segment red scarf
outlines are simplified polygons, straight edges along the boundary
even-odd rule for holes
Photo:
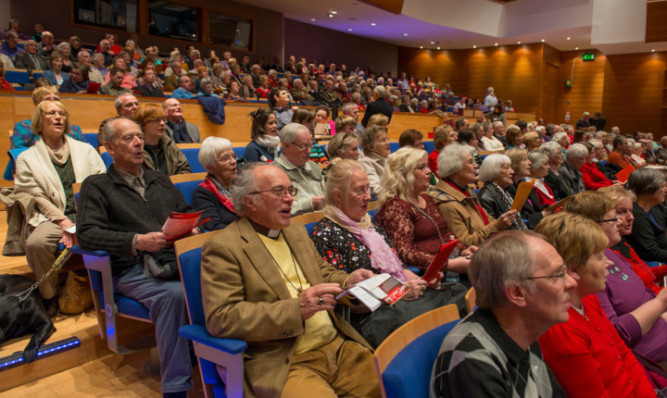
[[[452,181],[446,178],[445,182],[447,183],[458,191],[462,193],[467,197],[470,197],[475,205],[484,223],[484,225],[488,225],[489,224],[489,220],[487,215],[485,211],[478,203],[476,199],[477,198],[472,198],[470,194],[467,190],[465,190],[458,186],[458,184],[457,184]]]
[[[215,185],[208,176],[200,185],[203,188],[215,194],[219,201],[229,210],[235,213],[233,204],[230,199],[221,194]]]

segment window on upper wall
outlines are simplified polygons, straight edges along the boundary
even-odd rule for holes
[[[200,41],[199,27],[198,20],[201,13],[201,9],[161,0],[148,0],[149,24],[149,34],[152,35],[196,42]]]
[[[248,51],[252,51],[253,20],[248,18],[231,15],[210,11],[209,14],[209,44],[214,45],[219,45],[231,48]]]
[[[80,24],[117,29],[129,32],[137,32],[137,0],[73,0],[74,18],[75,23]]]

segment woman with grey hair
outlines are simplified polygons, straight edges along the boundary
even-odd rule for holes
[[[71,45],[67,42],[62,42],[55,46],[56,51],[60,53],[63,57],[62,66],[62,71],[68,73],[73,69],[73,64],[71,58]]]
[[[371,193],[375,198],[379,193],[381,185],[380,180],[384,174],[385,163],[390,153],[389,145],[390,141],[387,135],[386,129],[377,125],[366,127],[361,139],[361,143],[364,155],[360,160],[368,176],[370,184]]]
[[[232,144],[228,139],[217,137],[209,137],[204,140],[198,155],[199,161],[208,173],[204,181],[195,189],[192,199],[192,208],[202,212],[202,219],[211,218],[204,226],[206,230],[217,230],[222,229],[238,218],[231,200],[231,187],[237,175],[237,163]]]
[[[667,263],[667,237],[665,227],[660,218],[665,218],[660,207],[665,201],[667,190],[667,185],[664,172],[656,169],[643,168],[632,172],[627,182],[627,187],[635,194],[637,198],[633,206],[633,214],[635,218],[631,234],[627,237],[627,241],[637,253],[641,259],[647,262],[654,261]]]
[[[440,178],[436,185],[429,188],[428,193],[434,200],[440,212],[447,221],[449,228],[460,240],[464,245],[478,245],[482,243],[492,234],[506,229],[511,226],[515,218],[516,210],[512,210],[503,214],[497,219],[489,216],[480,203],[474,192],[469,186],[477,181],[477,164],[474,160],[470,147],[456,143],[446,146],[440,153],[438,159],[438,170]]]
[[[479,199],[481,204],[490,216],[496,218],[500,218],[506,213],[510,211],[513,200],[513,197],[504,190],[514,184],[514,171],[512,167],[510,158],[502,154],[491,154],[485,158],[479,170],[479,180],[485,184],[479,192]],[[527,228],[523,221],[519,212],[516,212],[512,225],[507,229],[516,230],[526,230]]]
[[[561,200],[569,195],[569,189],[564,179],[560,174],[559,170],[563,164],[564,160],[564,156],[561,145],[555,139],[542,145],[539,150],[542,153],[548,156],[548,162],[549,170],[547,175],[544,179],[544,183],[549,186],[550,189],[554,195],[555,201]]]

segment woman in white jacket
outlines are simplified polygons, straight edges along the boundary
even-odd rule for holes
[[[56,245],[62,240],[66,247],[71,247],[74,243],[75,235],[72,231],[76,221],[76,206],[71,184],[82,182],[88,175],[103,173],[107,170],[100,156],[91,145],[72,139],[66,135],[69,131],[68,113],[64,105],[58,101],[43,101],[37,105],[32,118],[33,132],[41,138],[30,148],[21,154],[17,160],[15,184],[15,194],[17,198],[23,195],[35,200],[32,213],[26,215],[29,232],[25,245],[26,256],[28,264],[38,279],[49,270],[55,259]],[[57,274],[53,273],[39,285],[40,292],[44,299],[50,300],[48,308],[52,309],[57,295]]]

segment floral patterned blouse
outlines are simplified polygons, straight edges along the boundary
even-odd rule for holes
[[[371,262],[371,253],[368,248],[349,232],[334,222],[330,219],[325,217],[315,225],[311,237],[317,250],[324,259],[337,269],[350,273],[360,268],[368,269],[372,269]],[[385,240],[389,246],[393,249],[392,244],[381,227],[372,223],[372,226]]]
[[[416,206],[400,198],[394,198],[385,202],[376,217],[377,223],[383,227],[395,248],[401,261],[408,266],[414,266],[425,270],[434,258],[442,244],[450,240],[451,233],[448,229],[447,222],[438,210],[432,198],[425,194],[420,194],[426,200],[426,207],[420,211]]]

